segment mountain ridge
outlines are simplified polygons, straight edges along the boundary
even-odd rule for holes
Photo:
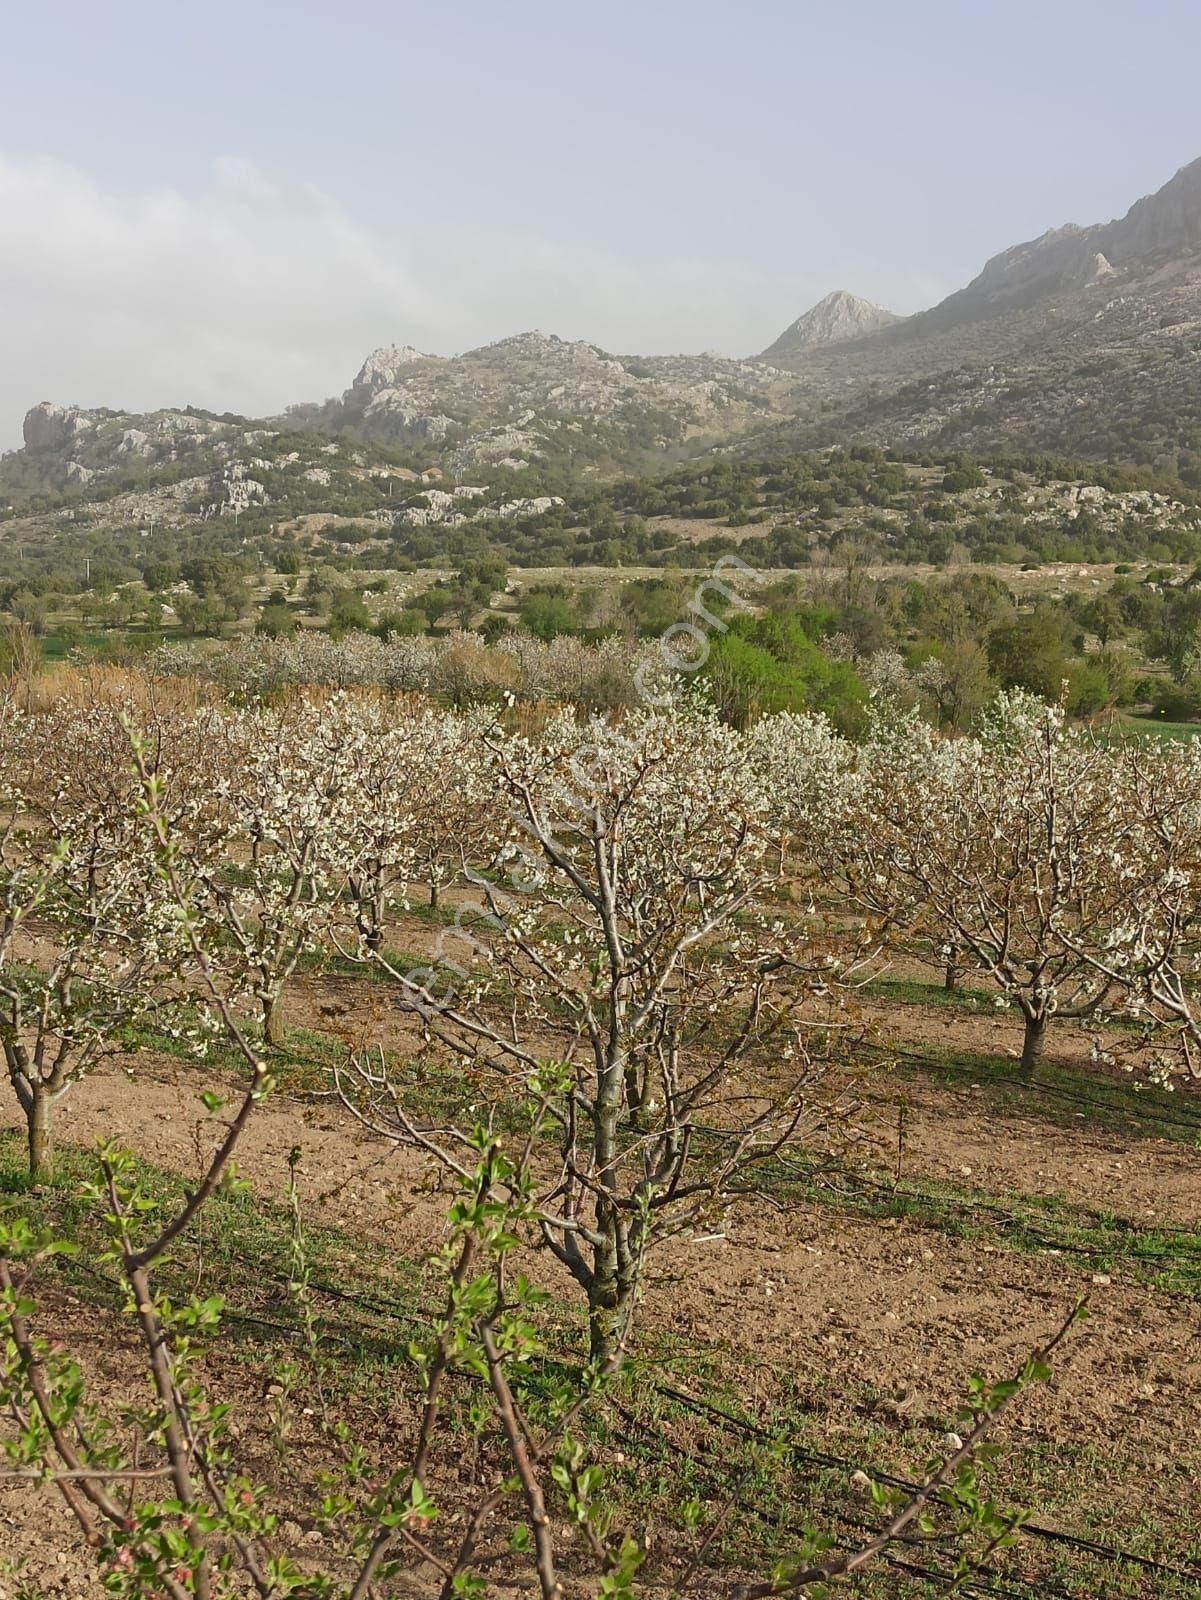
[[[920,337],[927,328],[989,317],[1010,304],[1028,303],[1063,292],[1083,288],[1154,258],[1201,250],[1201,162],[1200,158],[1184,166],[1154,193],[1137,199],[1121,218],[1087,226],[1068,224],[1048,230],[1037,238],[1007,248],[989,259],[974,279],[935,306],[907,320],[906,337]]]
[[[1059,227],[993,255],[970,282],[932,307],[850,342],[799,350],[776,359],[803,379],[810,404],[786,432],[807,446],[859,441],[905,448],[1040,451],[1126,462],[1178,474],[1188,483],[1201,483],[1201,160],[1195,160],[1111,222]]]
[[[838,289],[793,322],[759,357],[615,355],[594,344],[530,330],[451,356],[434,355],[402,342],[371,350],[342,396],[264,420],[221,418],[185,406],[140,414],[39,403],[25,417],[25,462],[55,490],[128,476],[132,465],[178,470],[215,449],[236,454],[245,434],[248,476],[257,472],[252,435],[284,429],[379,446],[415,472],[434,467],[458,475],[539,468],[607,475],[634,472],[769,436],[817,447],[853,442],[946,449],[1044,451],[1125,461],[1201,479],[1201,160],[1196,160],[1110,223],[1062,226],[993,255],[970,282],[930,309],[902,318]]]

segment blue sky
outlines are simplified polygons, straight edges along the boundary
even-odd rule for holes
[[[0,445],[12,443],[24,407],[40,398],[144,406],[187,401],[260,411],[343,389],[369,347],[394,340],[450,352],[533,325],[628,352],[685,349],[757,350],[827,289],[843,286],[905,312],[933,302],[972,276],[991,253],[1058,223],[1110,218],[1201,152],[1196,73],[1201,44],[1201,6],[1151,0],[1139,7],[1077,0],[810,4],[770,0],[616,3],[308,4],[57,3],[6,8],[4,93],[0,101]]]

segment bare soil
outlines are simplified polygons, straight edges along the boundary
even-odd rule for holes
[[[1201,1303],[1121,1273],[1096,1273],[1067,1254],[1024,1252],[901,1217],[870,1218],[841,1212],[818,1197],[780,1212],[736,1206],[721,1226],[652,1263],[643,1314],[646,1332],[724,1351],[745,1378],[744,1405],[767,1416],[784,1378],[809,1392],[835,1450],[851,1415],[866,1416],[897,1435],[896,1462],[912,1461],[912,1430],[928,1433],[927,1452],[951,1423],[971,1373],[1008,1376],[1084,1293],[1092,1312],[1057,1361],[1052,1382],[1023,1396],[1004,1434],[1025,1452],[1070,1453],[1089,1446],[1112,1460],[1110,1481],[1056,1489],[1054,1508],[1026,1500],[1036,1519],[1096,1524],[1099,1497],[1112,1511],[1155,1521],[1168,1548],[1188,1543],[1178,1502],[1179,1470],[1201,1435]],[[864,1079],[871,1096],[859,1158],[879,1170],[899,1165],[901,1181],[954,1184],[998,1196],[1051,1196],[1073,1205],[1118,1213],[1142,1224],[1195,1226],[1201,1218],[1201,1154],[1181,1142],[1112,1134],[1084,1114],[1051,1120],[1038,1108],[1000,1111],[983,1087],[946,1088],[912,1073],[893,1078],[881,1071]],[[304,1100],[279,1094],[260,1108],[244,1139],[239,1166],[258,1194],[277,1200],[285,1195],[290,1150],[301,1146],[306,1195],[318,1218],[419,1261],[443,1241],[445,1201],[421,1158],[365,1133],[333,1098]],[[59,1138],[82,1146],[113,1136],[151,1163],[185,1174],[197,1171],[210,1133],[198,1098],[207,1076],[194,1066],[141,1054],[133,1076],[108,1069],[79,1084],[59,1110]],[[83,1600],[100,1592],[65,1511],[50,1491],[0,1487],[0,1600],[18,1600],[17,1573],[55,1600]],[[968,1053],[1004,1052],[1015,1042],[1015,1019],[929,1006],[880,1004],[879,1015],[906,1042]],[[122,1393],[134,1382],[134,1367],[96,1338],[106,1314],[65,1297],[50,1304],[48,1333],[87,1347],[100,1388]],[[351,1022],[381,1005],[369,984],[327,980],[301,985],[288,1013],[293,1023],[329,1027],[332,1006]],[[1072,1061],[1087,1054],[1085,1039],[1061,1028],[1054,1049]],[[570,1290],[540,1253],[528,1262],[559,1293]],[[0,1107],[0,1126],[16,1126],[7,1096]]]

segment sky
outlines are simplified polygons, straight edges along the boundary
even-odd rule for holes
[[[1201,7],[1193,0],[1038,0],[829,0],[640,0],[445,0],[441,3],[211,0],[195,5],[67,0],[41,6],[0,4],[0,449],[19,444],[22,414],[36,400],[142,409],[187,403],[260,415],[343,391],[369,350],[394,341],[448,354],[534,327],[625,353],[758,350],[829,289],[846,288],[904,314],[931,304],[969,279],[997,251],[1062,223],[1109,220],[1201,153],[1195,66],[1201,53]]]

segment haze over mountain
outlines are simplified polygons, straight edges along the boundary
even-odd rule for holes
[[[118,7],[104,14],[73,0],[61,7],[17,7],[5,33],[8,74],[0,135],[0,450],[19,444],[21,415],[36,398],[143,412],[185,403],[257,417],[341,393],[367,351],[393,341],[449,356],[536,327],[615,352],[756,352],[835,286],[903,315],[932,306],[973,277],[987,257],[1056,223],[1115,217],[1198,150],[1192,65],[1201,46],[1201,9],[1171,0],[1130,28],[1112,0],[994,8],[856,0],[837,8],[753,0],[745,12],[719,4],[556,8],[537,0],[502,9],[467,0],[452,11],[399,5],[342,10],[209,0],[203,8]]]
[[[793,322],[763,353],[763,358],[786,358],[816,347],[866,336],[903,322],[895,337],[918,341],[930,332],[980,320],[1062,293],[1119,279],[1121,271],[1151,262],[1166,264],[1201,251],[1201,157],[1181,169],[1160,190],[1135,202],[1120,220],[1084,227],[1069,223],[1049,230],[1034,240],[1014,245],[992,257],[974,279],[930,309],[902,318],[842,290],[834,291]]]
[[[1201,481],[1201,161],[1197,159],[1115,221],[1083,227],[1069,224],[998,253],[966,286],[933,307],[856,338],[780,349],[791,329],[773,347],[773,361],[801,376],[810,403],[798,410],[796,439],[819,444],[851,439],[992,451],[1047,450],[1154,465]]]
[[[415,469],[435,464],[454,472],[546,466],[606,473],[640,469],[766,434],[786,444],[827,445],[857,440],[985,451],[1050,451],[1151,464],[1201,483],[1201,159],[1111,223],[1061,227],[999,253],[966,285],[929,310],[903,318],[839,289],[798,318],[759,358],[739,361],[712,354],[646,357],[613,355],[592,344],[529,331],[449,358],[403,344],[381,347],[369,355],[341,399],[299,405],[269,426],[358,439],[401,452]],[[50,483],[62,488],[145,461],[165,468],[177,460],[181,432],[194,459],[197,425],[169,410],[142,417],[41,404],[26,418],[25,445]]]
[[[989,260],[977,278],[929,311],[911,319],[910,335],[918,337],[931,327],[944,327],[992,316],[1011,307],[1032,304],[1051,295],[1088,288],[1111,279],[1115,287],[1124,269],[1133,273],[1142,265],[1177,261],[1201,250],[1201,162],[1201,158],[1182,168],[1158,191],[1135,202],[1121,219],[1085,227],[1069,224],[1050,230],[1037,239],[1011,247]]]
[[[49,490],[95,492],[105,483],[166,479],[185,488],[190,503],[217,508],[260,493],[264,475],[277,464],[314,474],[308,481],[327,488],[331,467],[323,456],[362,443],[395,454],[394,466],[409,462],[408,475],[433,466],[454,474],[552,468],[569,473],[639,471],[733,440],[747,430],[792,418],[800,385],[795,377],[765,364],[714,355],[617,358],[593,345],[531,331],[449,358],[402,345],[384,346],[369,354],[340,400],[294,406],[286,415],[257,421],[181,407],[140,414],[39,403],[24,416],[24,449],[8,459],[8,479],[15,483],[27,469]],[[349,470],[368,471],[371,456]],[[0,503],[6,477],[0,464]]]

